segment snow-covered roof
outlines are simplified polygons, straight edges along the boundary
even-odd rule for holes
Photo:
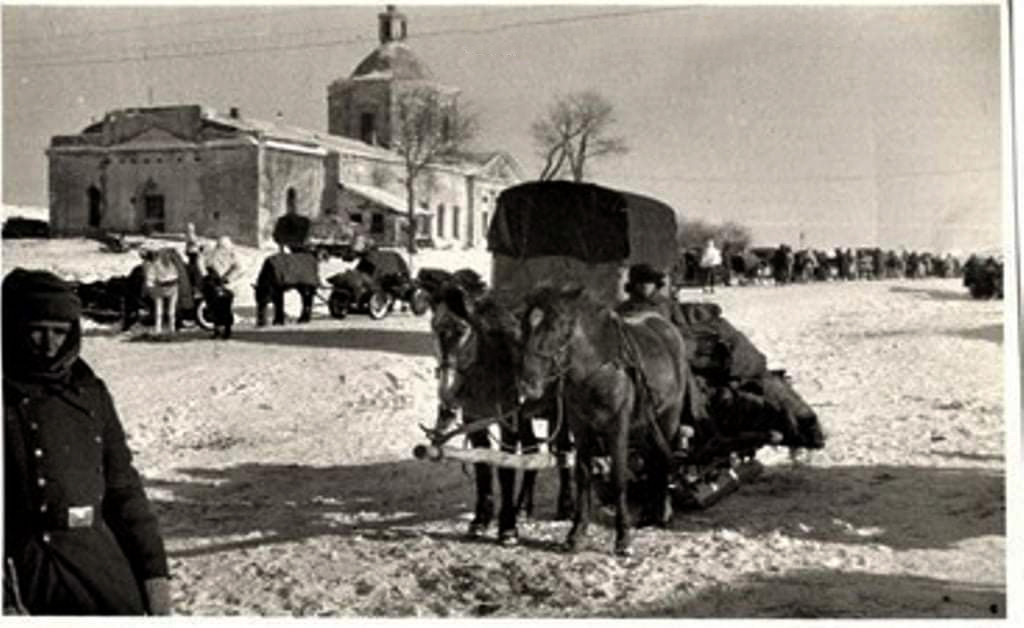
[[[385,207],[403,215],[406,215],[408,211],[407,203],[405,198],[391,193],[383,189],[368,185],[348,182],[343,182],[341,185],[343,189],[347,189],[377,204]],[[431,210],[417,209],[416,213],[420,215],[433,215]]]

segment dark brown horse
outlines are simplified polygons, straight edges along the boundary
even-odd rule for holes
[[[539,398],[554,380],[564,381],[565,408],[576,449],[576,508],[565,548],[575,551],[590,522],[592,467],[595,455],[603,451],[612,458],[611,490],[615,507],[615,553],[622,555],[630,554],[630,528],[626,490],[630,475],[627,466],[631,439],[649,453],[644,462],[648,474],[646,503],[662,510],[660,523],[666,523],[670,515],[668,484],[672,447],[679,430],[688,376],[684,341],[676,328],[660,316],[649,312],[625,318],[592,299],[580,287],[542,288],[529,295],[522,325],[522,363],[519,380],[520,393],[526,398]]]
[[[540,442],[533,430],[532,417],[540,412],[549,419],[548,437],[557,446],[551,448],[563,455],[569,451],[569,433],[563,421],[559,424],[551,397],[524,409],[519,407],[515,377],[519,357],[518,320],[485,293],[452,282],[434,293],[431,325],[437,343],[439,412],[434,435],[448,430],[455,418],[455,408],[461,408],[464,425],[499,417],[501,449],[513,453],[517,445],[522,444],[524,454],[536,452]],[[519,497],[515,498],[515,469],[500,467],[497,472],[501,493],[501,505],[498,518],[498,541],[503,544],[514,544],[518,537],[516,525],[517,513],[532,514],[536,470],[524,471]],[[478,537],[486,530],[494,516],[492,468],[486,463],[474,463],[474,471],[477,497],[474,517],[469,528],[469,536]],[[560,481],[557,518],[567,518],[571,508],[570,476],[567,464],[559,467]],[[467,436],[474,447],[489,448],[491,437],[487,428],[468,431]]]

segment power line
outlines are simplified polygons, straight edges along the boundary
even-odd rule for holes
[[[157,54],[143,54],[49,62],[4,64],[4,67],[12,69],[20,68],[66,67],[88,65],[102,65],[140,61],[149,61],[184,58],[200,58],[264,52],[278,52],[348,45],[365,42],[365,36],[351,38],[277,45],[245,47],[197,52],[188,52]],[[690,10],[694,7],[683,7],[675,6],[611,12],[590,15],[511,22],[491,27],[473,28],[456,28],[425,32],[417,35],[409,35],[407,39],[414,40],[457,35],[475,35],[486,34],[530,27],[577,23],[685,10]]]
[[[134,53],[143,48],[149,51],[169,48],[174,49],[182,49],[190,46],[212,44],[221,44],[234,41],[257,39],[265,39],[270,35],[277,37],[286,37],[298,35],[309,35],[336,32],[339,28],[321,28],[310,30],[274,32],[270,33],[264,32],[228,37],[222,36],[192,40],[183,40],[141,44],[123,48]],[[95,53],[110,53],[110,48],[103,49],[93,48],[55,50],[5,55],[8,59],[27,62],[23,66],[34,63],[78,60],[82,54]],[[511,11],[523,11],[522,7],[497,7],[489,11],[462,12],[448,15],[428,15],[417,18],[417,23],[428,23],[443,19],[448,20],[462,18],[488,16]],[[117,32],[129,32],[133,30],[148,30],[149,26],[120,28]],[[259,16],[265,18],[277,18],[283,15],[269,15]],[[217,22],[211,21],[195,22],[203,25]],[[44,38],[47,43],[53,44],[53,38]],[[167,23],[171,26],[189,23]],[[73,59],[65,59],[69,55],[73,55]],[[289,11],[290,16],[298,11]],[[363,36],[368,40],[372,36]],[[4,43],[11,43],[10,39]],[[85,33],[80,38],[85,37]]]
[[[145,31],[162,28],[213,24],[244,21],[237,16],[230,17],[211,18],[183,21],[157,22],[139,25],[83,31],[46,36],[5,38],[5,43],[17,43],[21,44],[38,41],[52,41],[55,36],[65,39],[86,39],[102,35],[140,31]],[[259,18],[276,18],[303,13],[307,13],[312,10],[335,8],[336,7],[319,7],[314,6],[297,9],[281,10],[273,13],[267,12]]]

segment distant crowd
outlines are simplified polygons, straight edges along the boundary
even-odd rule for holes
[[[673,287],[701,285],[706,290],[715,283],[731,285],[771,284],[780,285],[821,281],[849,281],[860,280],[942,278],[964,278],[964,284],[976,298],[1002,298],[1002,260],[992,256],[971,255],[965,260],[949,253],[939,254],[925,251],[891,250],[873,247],[826,250],[805,249],[795,250],[785,243],[777,247],[752,247],[733,252],[726,248],[717,254],[707,254],[714,244],[710,242],[704,247],[684,250],[670,273]]]

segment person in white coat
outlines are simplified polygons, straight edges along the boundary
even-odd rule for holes
[[[703,283],[702,292],[714,293],[714,287],[715,277],[718,268],[722,263],[722,256],[720,250],[716,247],[713,239],[709,238],[707,241],[701,257],[700,264],[703,274]]]

